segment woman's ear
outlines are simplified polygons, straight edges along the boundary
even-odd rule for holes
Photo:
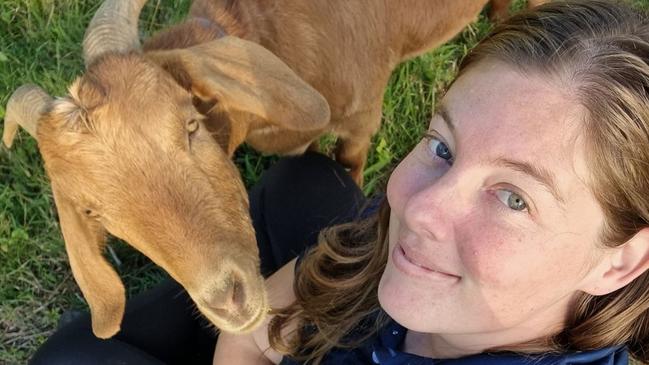
[[[607,249],[602,260],[599,265],[593,269],[591,278],[586,286],[582,290],[587,293],[593,295],[606,295],[623,287],[645,272],[649,269],[649,227],[642,229],[625,243],[617,247]]]

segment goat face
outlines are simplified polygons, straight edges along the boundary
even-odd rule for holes
[[[265,291],[259,271],[258,251],[248,212],[247,195],[236,168],[202,125],[201,116],[192,105],[192,96],[159,67],[136,54],[118,56],[110,55],[99,60],[70,87],[70,96],[52,101],[40,120],[37,132],[39,146],[51,182],[74,275],[91,307],[94,333],[100,337],[110,337],[118,330],[124,307],[124,290],[121,282],[101,254],[105,231],[126,241],[157,263],[186,288],[198,307],[215,325],[227,331],[246,331],[259,324],[267,310]]]

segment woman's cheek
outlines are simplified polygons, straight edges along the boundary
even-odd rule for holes
[[[392,210],[402,210],[403,202],[403,198],[404,194],[400,193],[404,190],[401,179],[400,172],[401,165],[399,165],[393,172],[389,178],[386,191],[387,197],[388,202]]]
[[[390,176],[387,187],[387,196],[388,202],[392,210],[399,212],[402,212],[407,201],[414,192],[416,183],[415,179],[416,173],[416,168],[411,161],[413,156],[409,156],[398,165]]]
[[[507,288],[516,277],[517,259],[520,253],[516,246],[523,238],[510,236],[494,224],[483,225],[473,224],[466,224],[464,229],[458,231],[456,237],[459,245],[458,250],[468,279],[478,284],[493,287],[500,287]]]
[[[402,212],[409,199],[415,194],[425,189],[435,182],[435,181],[446,168],[443,166],[444,162],[430,160],[431,157],[421,150],[425,148],[418,144],[410,153],[394,170],[389,179],[387,187],[387,196],[390,207],[398,212]]]

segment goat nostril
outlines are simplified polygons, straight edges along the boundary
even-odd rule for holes
[[[240,280],[235,279],[234,282],[232,290],[232,300],[233,304],[237,307],[241,307],[244,305],[246,297],[245,294],[244,288],[240,281]]]
[[[203,303],[212,311],[218,315],[234,315],[232,314],[248,311],[247,306],[248,294],[244,284],[245,283],[237,274],[227,274],[224,279],[225,281],[219,289],[211,292],[204,297]]]

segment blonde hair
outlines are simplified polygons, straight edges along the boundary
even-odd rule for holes
[[[500,61],[525,73],[540,73],[568,83],[575,92],[575,98],[586,110],[583,127],[591,176],[589,187],[605,213],[605,223],[600,235],[602,244],[609,247],[620,246],[649,224],[649,21],[647,16],[620,2],[597,0],[579,0],[548,3],[531,11],[519,13],[501,24],[464,58],[459,73],[484,60]],[[385,238],[389,208],[386,203],[379,217],[365,222],[332,227],[321,234],[320,243],[303,258],[298,270],[294,287],[297,299],[293,305],[278,311],[269,328],[272,346],[300,360],[318,364],[332,347],[353,347],[374,334],[385,321],[375,292],[387,259],[387,245]],[[547,338],[494,350],[533,353],[596,349],[625,343],[632,356],[641,361],[649,361],[649,272],[645,272],[626,286],[610,294],[597,296],[580,293],[564,330]],[[287,339],[280,336],[280,329],[292,320],[297,320],[299,333]]]

